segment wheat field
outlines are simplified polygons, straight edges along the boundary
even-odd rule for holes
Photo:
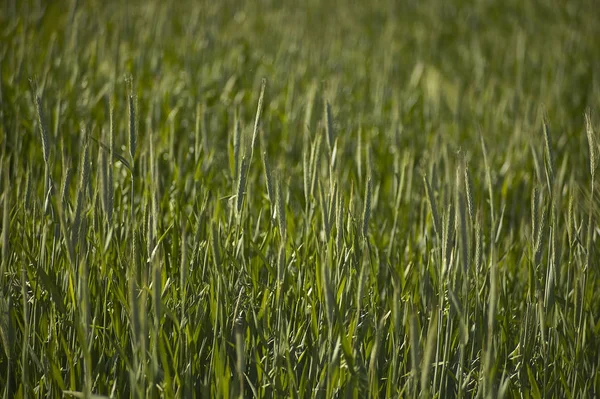
[[[315,1],[81,1],[3,0],[0,4],[0,395],[5,398],[269,398],[273,397],[500,398],[592,398],[600,396],[600,195],[596,180],[600,138],[600,9],[595,1],[401,1]]]

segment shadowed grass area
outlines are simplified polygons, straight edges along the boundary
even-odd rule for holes
[[[503,2],[379,1],[128,2],[5,1],[0,4],[0,346],[0,393],[4,398],[53,397],[483,397],[597,397],[600,385],[600,198],[596,181],[600,116],[600,11],[594,1],[507,1]]]

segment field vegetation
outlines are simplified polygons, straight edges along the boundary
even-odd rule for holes
[[[592,398],[600,395],[600,192],[598,173],[600,133],[600,8],[595,1],[340,1],[69,1],[3,0],[0,4],[0,391],[4,398],[121,397],[199,397]]]

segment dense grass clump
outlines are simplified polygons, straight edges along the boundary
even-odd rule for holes
[[[594,1],[415,2],[288,1],[224,2],[58,2],[5,0],[0,6],[0,343],[0,393],[4,398],[59,397],[532,397],[590,398],[600,396],[600,196],[596,181],[600,124],[600,9]]]

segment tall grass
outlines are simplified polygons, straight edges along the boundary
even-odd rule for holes
[[[76,3],[66,12],[60,4],[24,0],[0,5],[0,393],[4,398],[60,397],[439,397],[597,397],[600,385],[600,274],[598,268],[598,146],[597,21],[600,16],[592,1],[566,5],[511,1],[501,4],[379,2],[374,4],[329,3],[235,4],[230,2]]]

